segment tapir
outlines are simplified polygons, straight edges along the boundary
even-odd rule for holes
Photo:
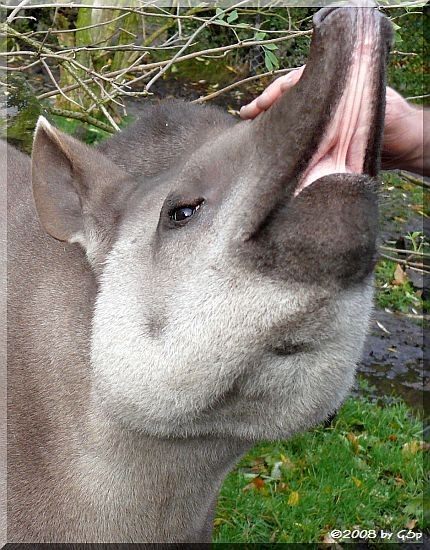
[[[41,117],[36,128],[31,159],[11,147],[7,151],[8,185],[8,541],[34,543],[209,542],[218,492],[225,475],[255,441],[284,439],[323,421],[340,406],[352,385],[372,308],[372,271],[376,257],[378,172],[383,129],[386,61],[392,34],[390,22],[375,8],[331,7],[316,13],[309,60],[300,82],[254,120],[238,122],[218,108],[168,101],[142,109],[141,118],[132,126],[93,148],[61,132]]]

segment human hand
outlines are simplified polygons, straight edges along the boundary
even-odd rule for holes
[[[422,108],[413,105],[407,102],[400,94],[390,87],[386,87],[386,105],[385,122],[381,163],[383,169],[392,169],[401,168],[421,173],[428,173],[428,165],[426,170],[426,163],[428,163],[424,157],[424,116],[428,117],[428,112],[425,113]]]
[[[240,110],[240,116],[244,119],[251,119],[256,117],[257,115],[266,110],[273,104],[275,100],[279,97],[288,89],[295,85],[300,79],[306,65],[304,65],[299,68],[293,70],[287,74],[280,77],[273,81],[264,91],[264,92],[247,105],[243,106]]]
[[[421,174],[429,175],[430,169],[429,155],[424,153],[429,149],[424,144],[428,144],[429,137],[424,135],[423,118],[429,118],[429,111],[412,105],[405,100],[400,94],[388,86],[386,92],[386,111],[381,164],[383,169],[390,169],[399,168],[414,171]],[[240,115],[242,119],[251,119],[269,108],[282,93],[296,84],[299,80],[305,67],[305,65],[280,77],[270,84],[263,93],[250,103],[241,108]]]

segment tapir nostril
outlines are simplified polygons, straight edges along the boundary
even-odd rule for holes
[[[313,23],[315,27],[316,27],[321,24],[326,17],[331,13],[337,9],[339,8],[337,7],[325,7],[318,11],[313,17]]]
[[[372,0],[351,0],[345,3],[345,5],[341,6],[327,7],[323,8],[316,13],[313,18],[313,23],[315,27],[318,27],[327,17],[330,13],[341,8],[377,8],[377,4]]]

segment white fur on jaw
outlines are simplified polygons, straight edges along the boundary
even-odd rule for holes
[[[144,281],[150,278],[151,265],[147,255],[141,253],[142,240],[124,232],[107,259],[94,314],[92,341],[92,362],[97,392],[95,399],[101,400],[106,411],[127,425],[151,435],[166,437],[209,434],[234,436],[250,439],[287,437],[322,420],[336,408],[345,397],[353,381],[355,368],[361,352],[370,313],[372,291],[368,280],[361,286],[329,299],[327,304],[315,313],[314,298],[322,293],[316,288],[276,283],[261,276],[233,272],[230,265],[220,265],[221,251],[214,249],[211,256],[198,260],[207,266],[199,269],[197,263],[191,266],[189,275],[172,284],[161,272],[156,284],[156,295]],[[294,325],[292,341],[309,343],[314,350],[280,358],[268,349],[270,331],[281,323]],[[158,336],[151,335],[147,329],[151,307],[157,309],[157,303],[163,304],[167,322]]]

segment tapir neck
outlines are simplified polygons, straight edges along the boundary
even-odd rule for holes
[[[9,538],[16,542],[210,542],[216,500],[221,483],[230,469],[249,446],[246,442],[213,438],[157,439],[129,429],[110,419],[99,404],[92,389],[90,364],[88,358],[88,343],[84,337],[67,348],[47,339],[47,334],[57,331],[55,320],[46,312],[45,323],[37,330],[47,333],[37,343],[35,352],[41,365],[25,359],[25,349],[18,350],[15,364],[18,368],[10,378],[9,393],[11,398],[9,479],[10,521]],[[78,326],[84,327],[87,316],[76,308],[70,316],[76,324],[74,334],[79,334]],[[82,308],[84,302],[92,304],[88,294],[79,298]],[[34,329],[28,324],[29,339]],[[62,369],[68,360],[68,373]],[[33,491],[26,490],[30,483]]]
[[[66,245],[46,236],[37,221],[31,196],[29,159],[15,152],[17,159],[11,156],[11,168],[16,172],[9,189],[9,232],[8,339],[14,345],[8,345],[8,399],[9,403],[8,458],[8,541],[13,542],[201,542],[210,540],[214,509],[220,484],[231,467],[249,446],[244,442],[216,439],[159,440],[131,431],[111,421],[93,396],[89,349],[92,313],[97,292],[97,282],[79,245]]]
[[[78,475],[80,496],[92,501],[88,508],[96,511],[98,517],[116,518],[112,525],[108,526],[108,532],[97,534],[94,540],[148,542],[210,542],[216,501],[221,483],[242,454],[249,448],[249,443],[213,438],[175,439],[164,440],[150,437],[130,431],[106,418],[98,408],[97,413],[90,420],[88,426],[91,432],[83,458],[77,461],[76,468]],[[98,526],[108,524],[99,520]]]

